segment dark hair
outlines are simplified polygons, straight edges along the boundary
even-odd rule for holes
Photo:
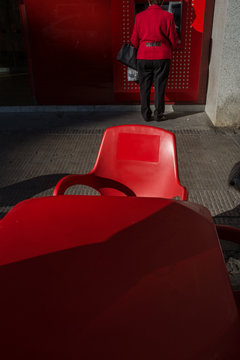
[[[153,5],[163,5],[161,4],[165,1],[161,0],[150,0],[150,3]]]

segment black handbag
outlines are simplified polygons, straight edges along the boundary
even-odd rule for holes
[[[127,44],[123,44],[123,45],[119,52],[117,56],[117,60],[121,62],[131,68],[137,70],[137,58],[136,60],[137,53],[137,49],[132,46],[133,45]]]

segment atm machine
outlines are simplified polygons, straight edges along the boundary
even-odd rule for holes
[[[166,91],[166,102],[171,103],[200,104],[204,104],[206,91],[209,47],[211,32],[210,24],[212,20],[212,1],[200,0],[180,0],[176,1],[165,1],[161,8],[174,14],[174,18],[177,32],[179,37],[179,44],[174,51],[169,78]],[[113,22],[113,56],[114,58],[124,42],[129,44],[133,28],[135,16],[148,7],[148,2],[141,0],[112,0]],[[139,103],[139,88],[134,79],[128,76],[128,71],[127,67],[119,63],[114,62],[114,94],[117,103]],[[152,89],[151,97],[153,101],[154,93],[154,89]]]

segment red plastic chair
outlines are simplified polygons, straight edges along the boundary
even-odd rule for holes
[[[178,176],[176,151],[175,138],[174,134],[168,131],[154,127],[141,125],[126,125],[108,128],[104,133],[94,168],[88,174],[82,175],[70,175],[63,178],[56,186],[53,195],[63,195],[68,187],[79,184],[90,186],[97,190],[101,195],[116,196],[136,196],[149,197],[178,198],[183,200],[187,200],[187,189],[180,184]]]

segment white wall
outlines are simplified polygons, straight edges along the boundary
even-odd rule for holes
[[[235,126],[240,125],[240,0],[215,0],[215,9],[213,22],[212,43],[212,51],[209,72],[209,80],[206,107],[206,112],[215,126]]]

